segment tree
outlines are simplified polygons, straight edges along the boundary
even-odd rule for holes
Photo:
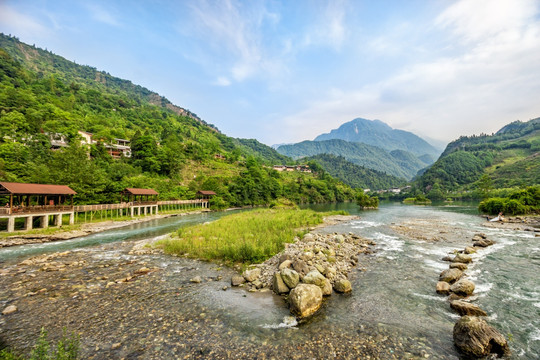
[[[481,178],[476,182],[476,186],[480,193],[483,199],[485,199],[489,197],[489,193],[493,188],[493,181],[489,175],[485,174],[481,176]]]

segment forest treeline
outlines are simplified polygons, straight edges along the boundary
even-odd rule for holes
[[[174,106],[164,98],[143,88],[88,67],[75,64],[49,52],[21,43],[16,38],[0,35],[0,180],[7,181],[37,183],[66,184],[77,192],[76,203],[109,203],[119,201],[119,193],[126,187],[153,188],[159,192],[161,199],[192,199],[198,190],[214,190],[218,195],[212,201],[215,207],[269,204],[283,197],[298,202],[318,202],[352,200],[356,198],[356,191],[321,170],[315,174],[299,173],[279,173],[270,166],[293,161],[255,140],[234,139],[222,134],[214,127],[207,124],[190,111]],[[112,158],[107,149],[107,144],[113,144],[117,138],[131,140],[131,157]],[[97,143],[89,145],[84,143],[79,131],[90,132]],[[55,138],[62,138],[68,145],[53,151],[51,141]]]

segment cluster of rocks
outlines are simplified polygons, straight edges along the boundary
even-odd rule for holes
[[[371,252],[369,246],[375,244],[370,240],[365,239],[353,234],[332,234],[308,233],[302,239],[296,238],[294,243],[288,245],[284,251],[261,264],[256,265],[243,272],[242,276],[233,276],[230,283],[234,286],[246,286],[252,291],[271,289],[277,294],[287,296],[292,314],[301,318],[309,316],[316,312],[322,304],[323,296],[330,296],[333,292],[346,293],[352,291],[351,283],[348,279],[348,275],[352,268],[358,264],[359,255]]]
[[[483,248],[493,245],[493,241],[488,239],[484,233],[478,233],[473,236],[473,246],[457,252],[452,256],[447,256],[442,259],[450,262],[449,269],[442,271],[439,277],[439,281],[436,286],[436,293],[447,295],[452,309],[458,313],[461,317],[454,327],[453,333],[454,343],[459,350],[466,355],[476,358],[491,356],[501,357],[510,353],[509,347],[506,338],[481,318],[487,316],[486,312],[477,305],[469,302],[468,297],[472,295],[475,289],[475,283],[465,278],[465,272],[473,260],[471,255]]]

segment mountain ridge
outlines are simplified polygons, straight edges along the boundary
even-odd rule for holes
[[[313,141],[318,141],[334,139],[339,139],[351,142],[358,142],[382,148],[388,151],[397,150],[405,150],[410,152],[417,156],[421,156],[427,154],[437,158],[440,153],[436,148],[420,137],[408,131],[398,129],[394,129],[384,122],[380,120],[370,120],[362,118],[356,118],[341,125],[337,129],[333,129],[328,133],[322,134],[316,137]]]

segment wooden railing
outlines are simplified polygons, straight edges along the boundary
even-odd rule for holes
[[[131,205],[131,203],[119,203],[117,204],[107,204],[85,205],[80,205],[74,206],[74,211],[77,212],[95,211],[106,210],[112,210],[129,208]]]
[[[34,205],[32,206],[18,206],[11,208],[0,208],[0,214],[4,215],[17,214],[44,213],[42,212],[68,212],[73,211],[74,206],[64,205]]]
[[[157,201],[158,205],[176,205],[189,204],[193,204],[207,202],[209,201],[205,199],[194,199],[192,200],[173,200],[161,201]]]
[[[60,205],[37,205],[25,207],[14,207],[12,208],[0,207],[0,215],[22,214],[46,212],[58,212],[69,211],[80,212],[93,211],[108,210],[125,209],[133,206],[156,205],[172,205],[195,204],[199,204],[209,202],[205,199],[195,199],[191,200],[178,200],[156,201],[147,201],[127,202],[115,204],[75,205],[77,206]]]

